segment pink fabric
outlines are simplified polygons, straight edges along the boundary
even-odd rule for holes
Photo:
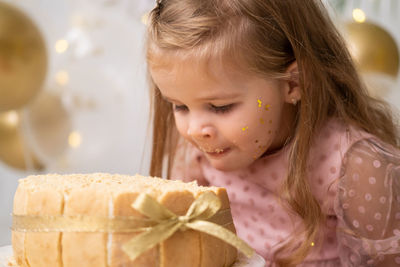
[[[308,167],[311,190],[329,219],[321,227],[320,235],[315,241],[311,252],[301,266],[400,266],[400,152],[362,131],[344,125],[335,120],[331,120],[323,128],[314,141]],[[207,184],[226,188],[230,199],[233,218],[238,236],[243,239],[265,258],[269,266],[274,266],[273,255],[302,226],[300,218],[284,209],[279,202],[279,188],[287,173],[289,144],[280,151],[257,160],[247,168],[232,172],[221,172],[210,166],[200,151],[190,145],[186,151],[182,150],[178,153],[171,177],[175,179],[189,180],[198,179],[200,184]]]

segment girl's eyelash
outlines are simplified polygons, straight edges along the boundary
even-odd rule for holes
[[[232,110],[232,109],[234,105],[235,104],[230,104],[222,106],[216,106],[211,104],[210,107],[213,112],[218,113],[226,113]]]
[[[188,110],[187,106],[183,105],[173,105],[175,111],[186,111]]]
[[[210,104],[209,107],[212,112],[219,113],[226,113],[232,110],[232,109],[235,104],[230,104],[222,106],[217,106]],[[177,112],[184,112],[188,111],[188,107],[185,105],[173,105],[174,111]]]

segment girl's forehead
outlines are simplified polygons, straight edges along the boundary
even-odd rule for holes
[[[223,57],[208,57],[194,53],[183,51],[156,51],[158,52],[148,54],[148,64],[150,69],[154,71],[160,71],[178,75],[190,71],[202,76],[207,79],[218,80],[229,77],[245,77],[247,72],[242,66],[244,65]]]

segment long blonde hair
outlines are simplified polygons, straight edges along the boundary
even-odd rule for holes
[[[321,0],[161,0],[149,15],[147,46],[147,58],[149,65],[155,64],[159,55],[185,56],[190,55],[199,57],[206,61],[211,58],[229,59],[242,69],[258,75],[279,78],[286,78],[285,71],[292,62],[297,61],[299,83],[301,90],[301,102],[298,106],[298,118],[290,154],[288,174],[282,189],[282,197],[291,209],[303,220],[305,241],[298,247],[285,246],[279,253],[286,250],[286,257],[277,257],[277,263],[282,266],[290,266],[300,263],[307,255],[324,216],[318,203],[311,192],[306,176],[308,155],[315,131],[330,117],[337,117],[346,123],[354,125],[377,136],[382,140],[395,146],[399,144],[397,129],[390,110],[384,102],[371,98],[368,94],[358,75],[342,38],[330,19]],[[153,139],[152,160],[150,174],[156,176],[161,176],[165,158],[170,169],[176,145],[177,135],[171,106],[161,96],[159,90],[149,78],[152,95]]]

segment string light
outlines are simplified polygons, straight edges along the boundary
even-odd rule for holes
[[[19,121],[19,117],[17,112],[15,111],[10,111],[6,113],[5,118],[6,122],[9,126],[16,127],[14,126],[18,125]]]
[[[60,54],[65,52],[68,48],[69,44],[67,40],[61,39],[56,42],[55,47],[56,52]]]
[[[148,23],[149,15],[149,13],[144,13],[146,14],[143,14],[141,18],[141,22],[145,25],[149,24]]]
[[[68,138],[68,142],[71,147],[76,148],[80,146],[82,142],[82,138],[80,133],[76,131],[74,131],[70,133]]]
[[[358,8],[357,8],[352,11],[352,15],[354,20],[355,21],[359,23],[361,23],[365,22],[366,18],[366,16],[363,10],[362,10]]]
[[[68,72],[64,71],[61,71],[57,72],[57,73],[55,77],[56,82],[60,85],[66,85],[69,81],[69,76]]]

